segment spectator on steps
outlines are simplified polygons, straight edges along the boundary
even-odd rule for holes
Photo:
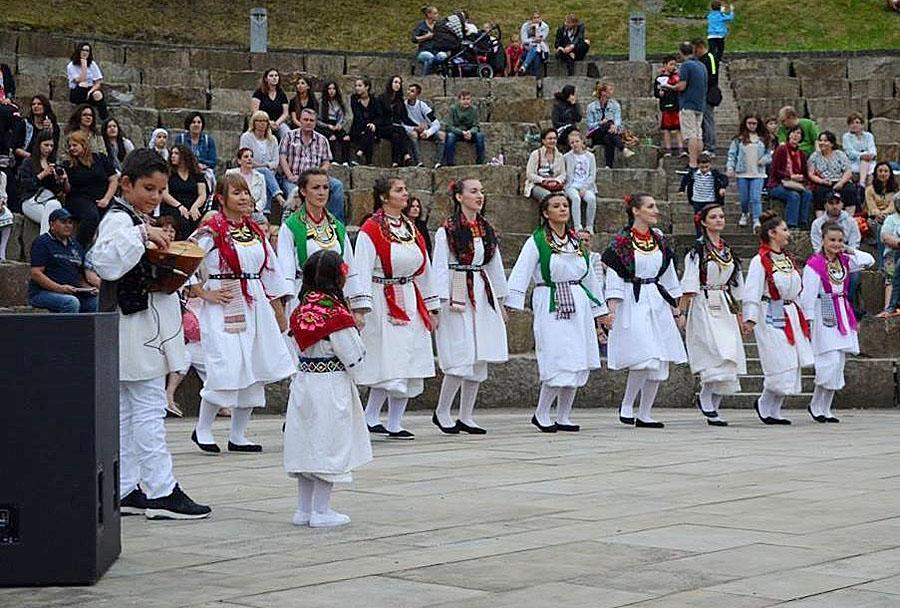
[[[56,164],[57,147],[52,131],[47,130],[38,132],[32,148],[33,154],[20,165],[18,173],[18,187],[17,192],[20,198],[23,214],[31,220],[40,225],[40,233],[44,235],[49,229],[49,217],[52,212],[62,207],[60,200],[64,192],[67,177],[64,168]]]
[[[383,124],[379,125],[378,134],[383,139],[389,140],[391,144],[392,167],[406,166],[412,158],[408,150],[409,146],[409,139],[406,133],[405,126],[408,120],[404,98],[403,78],[396,74],[387,81],[381,101],[385,111],[385,120]]]
[[[402,213],[413,222],[419,234],[421,234],[425,243],[426,250],[431,257],[433,248],[431,236],[427,225],[428,215],[423,206],[421,199],[415,194],[410,195],[406,206]]]
[[[97,108],[101,120],[105,120],[108,115],[107,105],[101,89],[103,77],[99,66],[94,60],[91,44],[87,43],[79,43],[76,47],[66,68],[69,91],[69,102],[75,105],[87,103]]]
[[[422,64],[422,76],[429,75],[431,71],[432,64],[436,61],[440,62],[446,59],[447,53],[435,50],[434,41],[434,29],[440,15],[436,6],[425,6],[422,10],[424,19],[415,27],[412,33],[412,42],[418,46],[416,61]]]
[[[835,135],[830,131],[822,131],[818,137],[818,149],[809,156],[807,164],[808,176],[813,188],[813,206],[816,217],[820,217],[824,212],[825,204],[830,199],[833,192],[840,193],[843,203],[846,207],[855,211],[857,202],[855,188],[851,181],[852,174],[849,160],[842,150],[837,149],[837,141]]]
[[[88,104],[79,104],[73,111],[64,130],[64,132],[67,136],[74,132],[79,131],[87,138],[94,152],[106,156],[106,151],[105,143],[99,132],[99,126],[97,118],[97,112],[95,108]]]
[[[592,234],[594,230],[594,223],[596,212],[596,158],[585,146],[585,142],[581,132],[574,130],[568,134],[569,151],[564,154],[565,170],[567,178],[565,191],[570,203],[571,213],[576,231],[584,230]],[[586,207],[586,216],[583,224],[581,211],[582,201]]]
[[[771,197],[786,202],[785,220],[789,228],[794,229],[801,225],[807,225],[809,221],[809,212],[813,194],[807,189],[807,160],[806,156],[799,146],[803,137],[803,128],[798,124],[789,130],[786,142],[779,145],[774,153],[767,183],[767,187]]]
[[[554,94],[554,101],[551,116],[552,125],[556,131],[560,143],[559,147],[562,152],[567,152],[569,148],[568,135],[577,128],[578,123],[582,120],[582,114],[577,98],[574,85],[567,84],[558,92]]]
[[[193,232],[206,209],[204,207],[207,200],[206,183],[195,157],[190,148],[182,144],[176,144],[171,149],[169,159],[170,169],[167,189],[163,194],[159,209],[160,217],[167,216],[173,218],[177,240],[183,240]]]
[[[886,262],[888,255],[888,248],[891,252],[893,260],[892,271],[892,279],[888,304],[883,312],[877,315],[882,318],[896,316],[900,316],[900,194],[895,194],[893,198],[894,212],[887,217],[882,228],[881,239],[886,248]]]
[[[12,227],[14,220],[13,214],[8,205],[7,185],[8,179],[5,172],[0,172],[0,262],[5,261],[8,242],[12,231]]]
[[[564,193],[567,177],[565,159],[556,146],[558,140],[555,129],[548,128],[541,131],[541,146],[532,152],[529,157],[526,168],[525,184],[523,194],[530,197],[539,202],[543,200],[546,196],[554,192]]]
[[[445,126],[446,134],[442,160],[436,164],[435,169],[442,164],[449,166],[455,165],[455,154],[457,142],[461,140],[474,143],[476,152],[476,164],[480,165],[485,163],[485,138],[480,128],[478,107],[472,103],[472,95],[470,91],[463,89],[457,95],[457,101],[451,105],[448,119]]]
[[[707,89],[707,73],[705,67],[694,55],[694,48],[690,42],[682,42],[678,50],[685,60],[679,68],[679,82],[673,87],[679,94],[680,123],[682,135],[687,142],[689,157],[689,168],[697,168],[698,158],[703,146],[702,133],[702,125],[704,112],[706,107]]]
[[[515,34],[510,37],[510,42],[505,51],[506,57],[506,64],[504,72],[504,76],[511,76],[519,74],[524,56],[524,49],[519,35]]]
[[[721,0],[713,0],[710,4],[710,9],[707,15],[707,36],[710,52],[714,55],[717,62],[720,63],[725,50],[725,40],[728,35],[728,23],[734,20],[735,15],[733,3],[726,11],[724,4]]]
[[[250,110],[251,114],[261,110],[267,113],[272,124],[272,129],[279,140],[291,129],[289,122],[288,99],[282,87],[280,73],[275,69],[269,69],[263,73],[259,86],[253,93],[250,102]]]
[[[352,121],[350,134],[351,140],[356,149],[356,163],[371,165],[373,156],[374,146],[378,139],[378,126],[386,121],[384,106],[379,98],[371,95],[371,81],[367,78],[359,78],[354,81],[354,93],[351,97],[351,105]]]
[[[148,143],[148,148],[154,151],[165,160],[169,160],[169,154],[168,141],[169,135],[167,130],[162,128],[156,128],[151,133]]]
[[[682,178],[678,193],[679,197],[686,196],[692,207],[695,215],[708,205],[724,206],[724,200],[729,181],[727,176],[712,167],[712,160],[708,154],[702,153],[699,158],[697,170],[687,172]],[[696,234],[699,238],[702,234],[702,227],[699,222],[695,221]]]
[[[865,189],[865,208],[870,230],[874,235],[877,249],[876,262],[878,269],[883,269],[886,249],[881,237],[882,229],[886,220],[894,211],[893,200],[900,195],[898,185],[889,163],[885,162],[880,162],[876,164],[872,183]]]
[[[660,128],[663,137],[664,157],[670,157],[673,153],[673,144],[675,153],[679,156],[687,156],[683,149],[680,126],[678,99],[678,94],[675,89],[675,85],[679,82],[677,60],[676,56],[670,55],[664,58],[660,74],[654,81],[654,96],[659,99],[660,119]]]
[[[695,56],[705,67],[707,75],[707,82],[706,101],[703,112],[702,129],[703,149],[714,159],[717,145],[715,119],[714,110],[722,102],[722,95],[719,85],[719,67],[718,60],[707,50],[706,43],[703,39],[695,39],[692,43]]]
[[[31,278],[28,289],[28,302],[30,306],[47,310],[53,313],[88,313],[97,311],[99,280],[95,273],[86,267],[84,249],[72,236],[74,230],[72,216],[64,209],[56,209],[49,217],[50,227],[48,232],[40,235],[31,245]]]
[[[543,65],[549,54],[548,40],[549,34],[549,25],[542,20],[541,13],[535,10],[528,21],[524,22],[520,29],[520,36],[525,52],[525,57],[519,69],[520,74],[530,73],[539,79],[543,77]]]
[[[241,147],[237,152],[235,160],[237,166],[226,170],[226,175],[235,174],[243,178],[249,189],[255,212],[265,213],[266,209],[267,200],[265,179],[260,172],[254,169],[255,160],[253,150],[248,147]]]
[[[133,142],[127,138],[118,121],[114,118],[108,118],[104,123],[102,129],[102,137],[104,141],[106,153],[112,163],[115,170],[119,173],[125,156],[135,148]]]
[[[300,75],[296,77],[295,90],[295,96],[291,101],[288,108],[290,114],[289,129],[295,129],[300,127],[300,116],[303,109],[309,108],[319,114],[319,103],[312,90],[310,81],[306,76]],[[279,134],[279,140],[282,138]]]
[[[0,102],[4,105],[16,105],[12,102],[16,99],[16,84],[12,67],[5,63],[0,63]]]
[[[328,139],[331,150],[332,156],[337,164],[348,166],[351,160],[350,149],[350,136],[348,131],[350,123],[349,116],[337,82],[333,81],[326,81],[323,85],[316,130]]]
[[[434,143],[437,158],[443,141],[440,122],[436,117],[433,110],[421,97],[421,85],[412,82],[407,89],[405,108],[408,120],[405,129],[410,141],[409,145],[413,163],[419,167],[424,165],[419,144],[420,141],[429,141]]]
[[[217,155],[216,143],[213,137],[204,132],[205,126],[205,120],[201,113],[194,111],[185,118],[184,125],[185,132],[177,134],[174,143],[188,146],[196,158],[200,169],[207,183],[207,196],[210,200],[216,184],[215,171],[218,160]]]
[[[557,58],[565,64],[567,76],[575,76],[575,62],[583,60],[590,48],[590,41],[585,38],[585,25],[579,21],[576,15],[570,14],[565,16],[564,23],[557,29],[555,37],[555,48]]]
[[[284,208],[285,200],[276,177],[279,161],[278,143],[271,129],[271,122],[267,114],[262,111],[257,111],[251,116],[247,131],[241,135],[239,142],[240,148],[250,148],[253,152],[253,168],[264,178],[266,189],[266,202],[265,209],[266,213],[271,211],[273,202],[277,202],[281,208]]]
[[[52,132],[55,147],[59,145],[60,128],[50,102],[45,95],[35,95],[31,99],[29,112],[24,119],[16,122],[14,137],[14,153],[18,164],[20,164],[32,155],[32,146],[36,140],[39,133],[44,130]]]
[[[762,189],[767,176],[766,169],[771,162],[771,154],[769,150],[769,134],[758,115],[747,115],[742,118],[738,134],[732,141],[729,147],[727,159],[727,174],[729,178],[737,178],[737,183],[741,208],[741,215],[737,225],[746,227],[751,219],[754,233],[760,225],[759,218],[762,212]]]
[[[625,147],[622,138],[624,131],[622,123],[622,111],[619,102],[613,98],[614,88],[613,83],[598,81],[593,94],[597,99],[589,104],[587,108],[587,136],[593,146],[600,145],[604,147],[605,167],[612,168],[614,162],[616,149],[620,150],[625,158],[629,158],[634,155],[633,151]]]
[[[871,182],[877,158],[877,150],[874,138],[871,132],[864,130],[864,116],[857,112],[852,112],[847,119],[848,131],[842,135],[842,148],[849,158],[851,165],[851,169],[858,184],[862,188]]]
[[[802,137],[798,148],[808,157],[818,147],[818,141],[819,129],[816,123],[810,119],[800,118],[795,108],[791,106],[784,106],[779,110],[778,119],[780,125],[777,131],[777,138],[779,143],[785,143],[788,138],[789,131],[798,125],[801,129]]]
[[[114,196],[118,186],[118,178],[108,156],[93,152],[90,140],[80,131],[69,133],[68,140],[69,161],[66,166],[67,182],[65,208],[79,223],[76,237],[84,251],[89,248],[95,236],[100,219],[101,210],[105,211]]]

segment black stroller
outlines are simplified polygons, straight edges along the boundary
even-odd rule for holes
[[[501,42],[501,31],[499,26],[493,25],[489,30],[477,32],[468,37],[459,38],[457,48],[448,51],[447,58],[434,63],[432,67],[434,72],[445,77],[468,77],[475,76],[485,79],[492,78],[495,72],[502,72],[504,68],[505,56]]]

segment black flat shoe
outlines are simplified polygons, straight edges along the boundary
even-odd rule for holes
[[[435,413],[433,415],[431,420],[434,425],[438,427],[442,433],[449,434],[459,434],[460,430],[458,427],[458,424],[453,426],[447,427],[442,426]]]
[[[823,423],[823,424],[827,422],[827,420],[825,416],[821,415],[818,416],[813,414],[810,407],[808,407],[807,410],[809,414],[813,420],[819,423]]]
[[[252,453],[257,453],[262,452],[262,446],[258,444],[246,444],[244,445],[232,443],[234,442],[229,441],[227,447],[229,452]]]
[[[574,424],[563,424],[557,422],[556,427],[558,431],[567,432],[580,432],[580,425]]]
[[[220,453],[220,449],[218,445],[214,443],[200,443],[197,438],[196,430],[194,430],[191,435],[191,440],[203,451],[211,453]]]
[[[456,425],[458,431],[476,435],[483,435],[488,433],[485,429],[475,426],[471,426],[457,420]]]
[[[727,421],[716,418],[717,419],[708,418],[706,423],[710,426],[723,427],[727,427],[728,425]]]
[[[635,427],[640,428],[664,428],[664,423],[655,421],[649,422],[645,422],[638,418],[635,418]]]
[[[377,424],[373,426],[368,426],[369,433],[387,435],[388,433],[387,429],[381,424]]]
[[[772,424],[769,422],[767,422],[767,418],[765,418],[761,415],[759,407],[759,399],[757,399],[754,403],[754,408],[757,415],[761,422],[765,424]]]
[[[829,416],[831,417],[825,417],[825,422],[828,423],[839,423],[840,421],[839,419],[833,416]]]
[[[717,418],[718,416],[717,412],[713,411],[714,412],[706,412],[702,407],[700,400],[699,395],[695,398],[695,403],[700,412],[707,418]]]
[[[619,421],[623,424],[631,426],[634,426],[635,422],[635,417],[626,417],[622,416],[622,410],[620,404],[619,411]]]
[[[542,426],[538,421],[534,415],[531,420],[531,423],[538,428],[541,432],[546,433],[556,433],[558,429],[555,423],[548,426]]]
[[[792,424],[790,420],[781,418],[770,418],[770,420],[772,420],[771,424],[780,425],[790,425]]]
[[[399,431],[393,432],[388,431],[387,435],[389,439],[404,440],[414,440],[414,434],[404,429]]]

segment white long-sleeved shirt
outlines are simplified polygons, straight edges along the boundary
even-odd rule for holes
[[[416,126],[425,126],[427,127],[424,133],[426,137],[430,137],[439,131],[441,126],[440,122],[436,117],[432,108],[421,99],[417,99],[415,103],[411,105],[409,102],[405,102],[405,108],[408,116],[413,125],[405,125],[408,132],[413,131]]]

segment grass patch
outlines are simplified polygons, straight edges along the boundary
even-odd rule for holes
[[[43,30],[131,39],[201,45],[248,47],[250,7],[264,5],[269,9],[270,47],[364,51],[368,50],[414,52],[409,33],[420,17],[421,0],[325,0],[321,1],[201,0],[131,0],[127,5],[91,0],[48,0],[42,3],[0,0],[0,24]],[[885,10],[883,1],[877,0],[755,0],[738,4],[728,40],[729,51],[900,49],[900,17]],[[587,25],[588,36],[592,41],[592,54],[627,53],[627,15],[645,3],[638,0],[556,0],[544,3],[544,18],[551,26],[551,35],[566,13],[576,13]],[[471,7],[476,24],[492,21],[500,24],[505,42],[520,26],[535,4],[534,0],[464,0],[457,5]],[[648,14],[648,50],[652,53],[672,52],[680,39],[705,35],[705,20],[688,23],[668,21],[664,14]],[[706,15],[707,0],[666,0],[666,10],[682,7],[691,15]]]
[[[683,16],[704,17],[708,12],[710,3],[706,0],[665,0],[663,11],[666,14]]]

